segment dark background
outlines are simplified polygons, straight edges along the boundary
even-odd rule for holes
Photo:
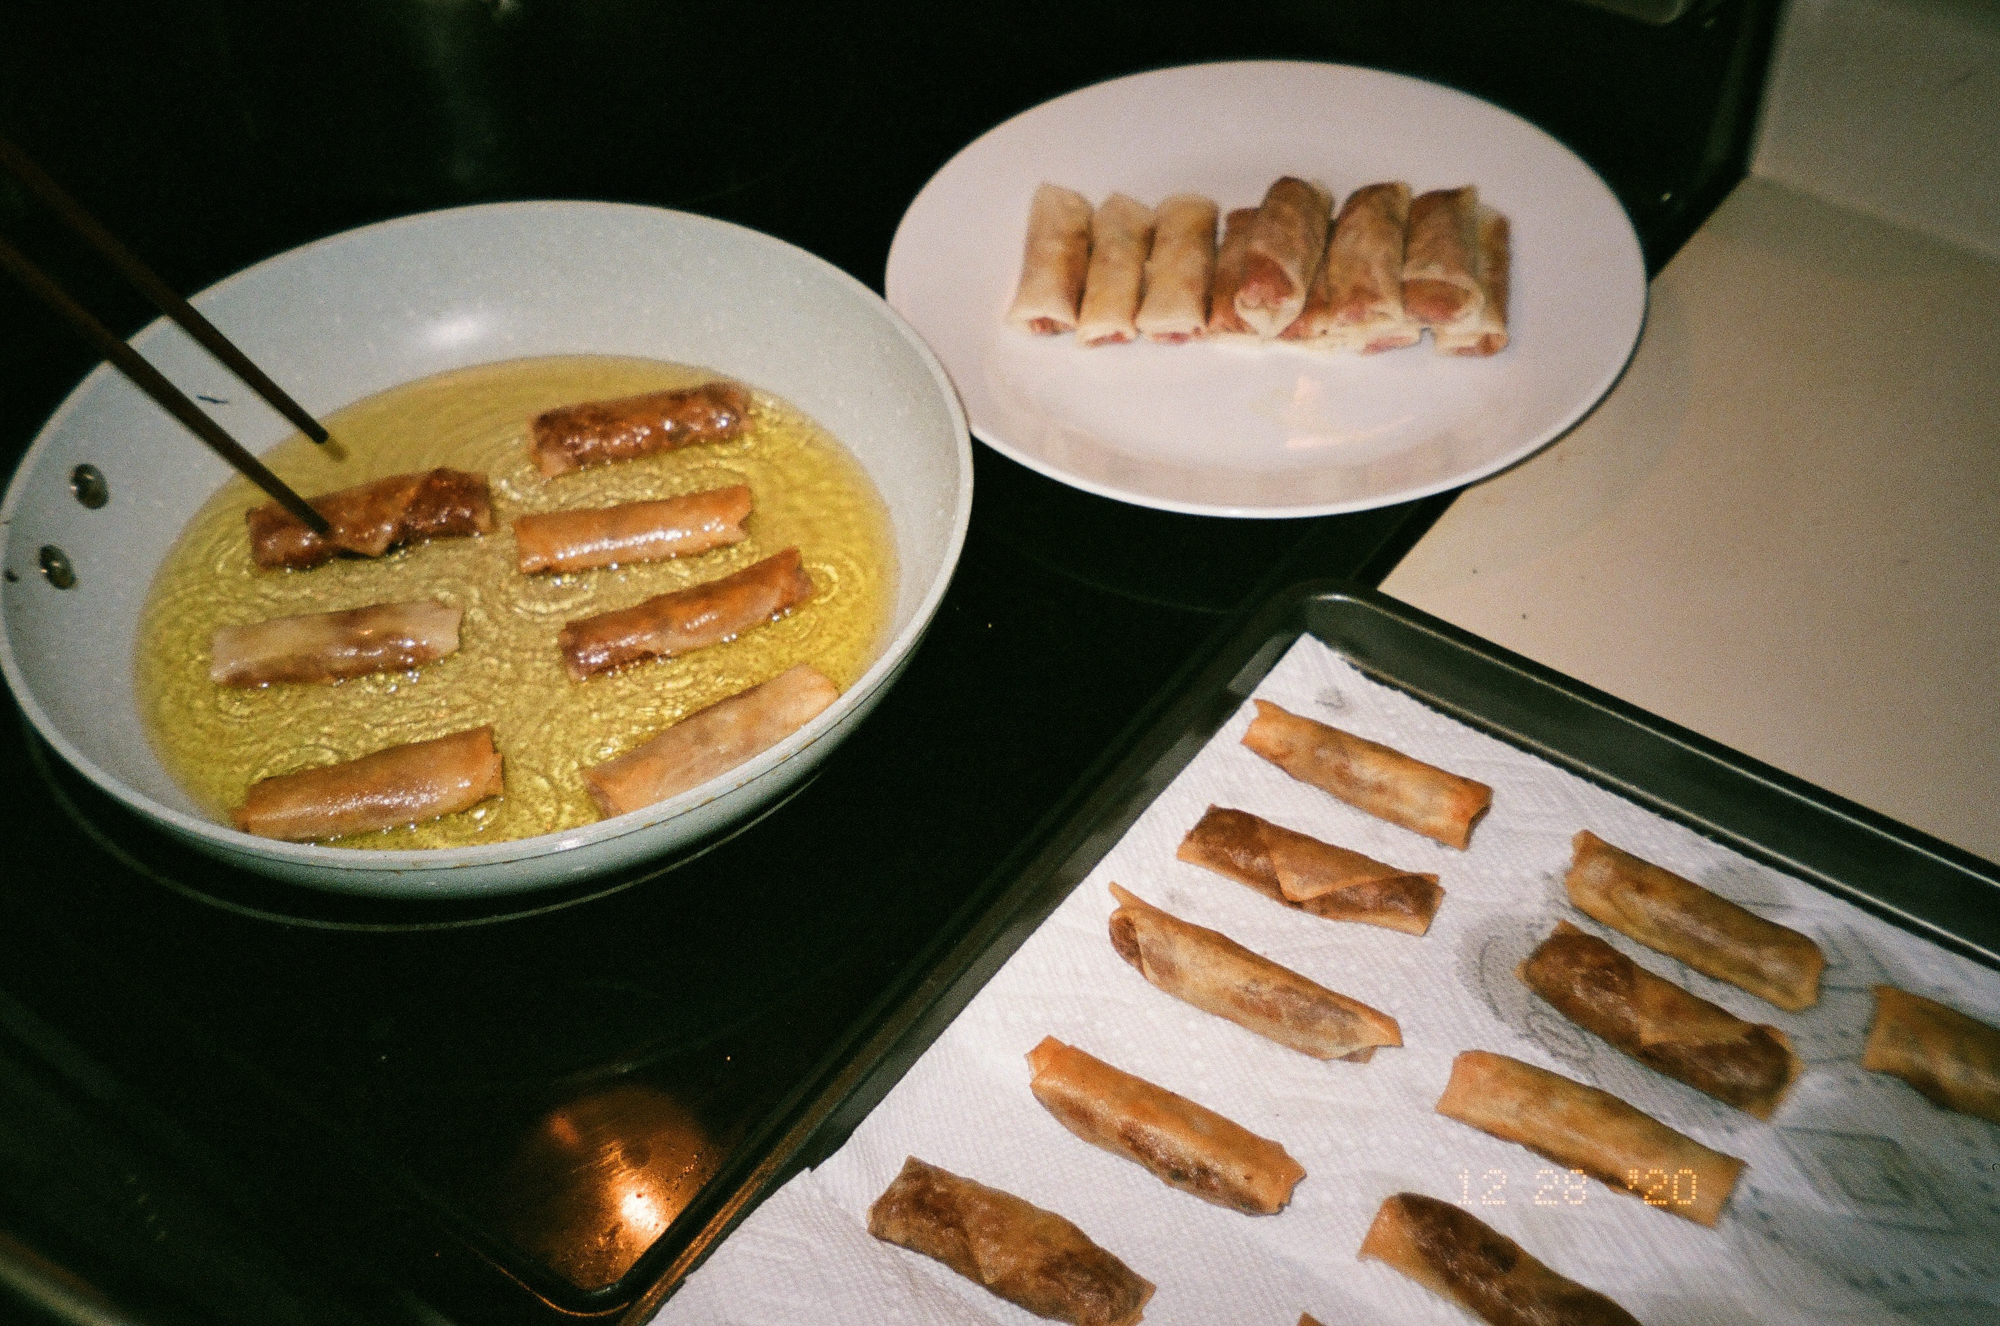
[[[1285,583],[1317,575],[1376,583],[1450,499],[1319,520],[1235,522],[1152,513],[1074,492],[978,447],[974,524],[954,586],[904,679],[810,787],[764,822],[697,862],[566,910],[464,929],[305,928],[217,907],[198,893],[272,911],[315,908],[182,854],[58,767],[7,702],[0,743],[0,1320],[69,1294],[156,1321],[557,1321],[567,1312],[608,1318],[685,1264],[725,1223],[723,1199],[768,1180],[755,1166],[935,953],[968,925],[1125,739],[1242,612]],[[1176,3],[830,7],[515,0],[276,5],[15,3],[0,18],[0,127],[179,290],[193,292],[256,260],[339,230],[412,211],[509,198],[581,197],[685,208],[755,227],[819,253],[878,289],[896,221],[927,178],[973,136],[1048,97],[1127,72],[1210,59],[1299,58],[1368,64],[1460,86],[1536,121],[1598,168],[1627,207],[1655,272],[1743,173],[1776,0],[1706,0],[1662,28],[1565,0],[1276,3],[1238,10]],[[25,294],[0,287],[0,459],[9,473],[42,422],[93,363],[91,352]],[[587,1199],[607,1166],[655,1167],[697,1136],[708,1166],[676,1224],[651,1246],[620,1244]],[[125,336],[153,313],[3,179],[0,228]],[[327,906],[317,919],[377,923],[463,919]]]

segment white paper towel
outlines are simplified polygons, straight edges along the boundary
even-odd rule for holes
[[[1463,1322],[1464,1314],[1356,1250],[1382,1199],[1405,1189],[1461,1203],[1561,1273],[1609,1294],[1648,1325],[1912,1321],[1951,1326],[2000,1321],[2000,1127],[1935,1108],[1902,1083],[1858,1068],[1876,982],[1890,982],[2000,1024],[2000,977],[1370,681],[1311,637],[1301,639],[1256,689],[1256,695],[1493,786],[1494,806],[1462,853],[1380,821],[1294,780],[1240,745],[1255,707],[1236,713],[979,994],[831,1159],[795,1179],[756,1211],[662,1309],[660,1323],[1028,1323],[1038,1320],[926,1259],[868,1237],[865,1212],[910,1154],[1062,1213],[1157,1286],[1146,1322],[1293,1326],[1303,1310],[1325,1323]],[[1807,1069],[1774,1120],[1764,1123],[1637,1065],[1530,995],[1513,970],[1560,918],[1603,936],[1643,965],[1741,1016],[1785,1029]],[[1697,1139],[1750,1163],[1716,1229],[1700,1227],[1433,1112],[1456,1053],[1473,1047],[1507,1053],[1603,1088]],[[1032,1098],[1024,1054],[1050,1034],[1282,1142],[1308,1173],[1278,1216],[1244,1217],[1166,1187],[1141,1168],[1075,1139]],[[1580,827],[1817,939],[1829,959],[1820,1005],[1792,1015],[1623,939],[1570,908],[1561,884]],[[1399,1019],[1405,1044],[1361,1065],[1313,1060],[1156,991],[1115,954],[1108,939],[1109,881]],[[1399,866],[1438,873],[1447,896],[1424,938],[1304,915],[1174,856],[1180,840],[1210,803],[1239,808]]]

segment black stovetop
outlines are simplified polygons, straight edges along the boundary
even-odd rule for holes
[[[903,678],[809,785],[761,821],[699,858],[566,907],[480,924],[452,908],[384,910],[284,894],[189,855],[106,801],[32,738],[13,706],[0,719],[0,832],[0,1266],[60,1264],[152,1321],[546,1320],[616,1312],[658,1278],[902,984],[997,888],[1124,734],[1247,606],[1289,581],[1326,575],[1377,581],[1448,499],[1303,522],[1235,522],[1152,513],[1068,490],[978,446],[973,526],[951,592]],[[1208,59],[1285,56],[1372,64],[1449,81],[1534,118],[1595,164],[1626,203],[1655,271],[1739,176],[1775,5],[1719,0],[1660,30],[1565,1],[1281,4],[1241,16],[1199,8],[1035,4],[806,17],[736,5],[383,3],[302,20],[253,5],[71,6],[30,17],[0,49],[0,126],[183,290],[297,243],[396,213],[513,196],[606,197],[704,211],[773,233],[828,257],[877,287],[896,219],[929,174],[983,129],[1058,92],[1137,69]],[[52,320],[0,290],[0,449],[8,468],[90,360]],[[0,191],[0,230],[48,261],[125,333],[148,316],[17,197]],[[271,920],[270,910],[312,912],[313,925]]]

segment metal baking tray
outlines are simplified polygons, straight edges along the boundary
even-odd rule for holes
[[[1067,896],[1232,714],[1301,635],[1312,635],[1371,678],[1744,854],[1860,906],[1923,938],[2000,971],[2000,867],[1699,736],[1371,590],[1331,582],[1294,587],[1271,600],[1169,690],[1057,815],[1054,826],[976,897],[888,994],[836,1064],[829,1065],[763,1161],[729,1194],[685,1253],[623,1319],[639,1323],[765,1194],[833,1152],[1001,966]]]

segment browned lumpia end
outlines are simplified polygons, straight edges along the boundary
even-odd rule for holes
[[[1235,298],[1243,280],[1252,224],[1257,214],[1255,207],[1231,210],[1224,218],[1222,236],[1218,248],[1210,296],[1206,335],[1208,339],[1235,340],[1254,340],[1257,336],[1255,329],[1236,312]]]
[[[1402,1045],[1397,1020],[1369,1006],[1335,992],[1236,943],[1223,934],[1174,917],[1112,883],[1110,889],[1121,905],[1109,919],[1110,938],[1116,951],[1158,989],[1285,1046],[1317,1058],[1367,1062],[1377,1047]]]
[[[1402,294],[1402,274],[1411,192],[1407,183],[1394,182],[1369,185],[1354,192],[1343,205],[1329,242],[1326,281],[1328,305],[1322,326],[1315,332],[1317,342],[1326,348],[1375,353],[1415,344],[1421,338],[1422,326],[1405,311]]]
[[[1037,335],[1051,335],[1075,330],[1091,251],[1091,205],[1080,193],[1049,183],[1040,184],[1031,203],[1021,276],[1006,319],[1014,326]]]
[[[1232,878],[1279,902],[1325,918],[1376,925],[1414,935],[1424,935],[1444,895],[1435,874],[1399,870],[1358,853],[1285,828],[1242,810],[1211,806],[1178,846],[1177,858]]]
[[[813,586],[797,548],[788,548],[731,575],[652,598],[634,606],[571,621],[563,627],[557,638],[570,675],[578,681],[641,659],[672,657],[731,639],[745,631],[777,619],[812,596]]]
[[[748,537],[744,524],[752,509],[752,494],[744,484],[665,499],[627,503],[605,508],[522,515],[513,522],[519,570],[525,574],[548,572],[567,573],[616,565],[671,559],[734,544]]]
[[[1642,968],[1605,941],[1564,922],[1519,966],[1522,982],[1577,1025],[1601,1037],[1637,1061],[1758,1118],[1769,1119],[1802,1069],[1787,1035],[1778,1028],[1749,1022]]]
[[[582,777],[601,814],[607,818],[659,802],[716,778],[782,741],[826,709],[840,695],[837,686],[809,665],[800,664],[772,679],[689,715],[626,754],[583,770]]]
[[[1300,314],[1325,253],[1332,206],[1331,196],[1323,186],[1288,175],[1272,183],[1249,228],[1242,279],[1233,302],[1239,318],[1264,339],[1276,338]]]
[[[332,537],[319,536],[276,502],[249,509],[246,515],[253,559],[259,566],[305,569],[323,564],[340,554],[376,558],[398,546],[432,539],[490,533],[494,525],[488,482],[483,476],[446,468],[392,476],[313,498],[308,504],[330,524]]]
[[[1142,298],[1145,265],[1153,240],[1156,222],[1154,210],[1122,194],[1113,194],[1093,214],[1091,226],[1091,252],[1077,328],[1078,341],[1090,347],[1133,340],[1138,334],[1135,319]]]
[[[1507,312],[1511,279],[1511,249],[1509,224],[1505,216],[1483,205],[1479,210],[1476,282],[1481,295],[1477,312],[1454,325],[1435,328],[1433,334],[1434,349],[1440,353],[1463,356],[1484,357],[1499,353],[1509,342]]]
[[[1255,702],[1259,713],[1242,740],[1244,745],[1293,777],[1373,815],[1462,850],[1468,846],[1472,827],[1491,805],[1491,787],[1431,766],[1390,748],[1293,713],[1260,698]]]
[[[1083,1326],[1126,1326],[1138,1322],[1155,1288],[1068,1220],[1017,1197],[909,1156],[902,1170],[871,1206],[867,1225],[872,1236],[934,1259],[997,1296],[1043,1318]]]
[[[1032,1072],[1031,1092],[1066,1128],[1087,1142],[1139,1164],[1169,1185],[1212,1203],[1247,1214],[1273,1214],[1283,1208],[1305,1171],[1281,1146],[1188,1099],[1110,1065],[1083,1051],[1047,1036],[1027,1056]]]
[[[1159,206],[1153,246],[1145,265],[1144,294],[1134,322],[1140,334],[1155,342],[1178,343],[1202,337],[1207,323],[1209,294],[1215,269],[1217,208],[1214,202],[1200,195],[1180,194],[1164,199]]]
[[[1573,836],[1573,863],[1564,883],[1574,905],[1601,923],[1710,976],[1735,985],[1793,1013],[1817,1004],[1824,957],[1816,943],[1804,935],[1762,918],[1696,884],[1611,845],[1586,830]]]
[[[1385,1199],[1359,1248],[1359,1257],[1378,1259],[1433,1292],[1495,1326],[1639,1326],[1637,1320],[1612,1300],[1553,1271],[1513,1241],[1454,1204],[1407,1191]]]
[[[1477,281],[1479,200],[1475,186],[1428,192],[1413,199],[1408,219],[1401,296],[1408,315],[1433,328],[1453,327],[1477,315],[1482,295]]]
[[[288,683],[324,683],[386,671],[410,669],[457,652],[462,611],[429,599],[330,612],[300,615],[217,629],[212,640],[210,679],[218,685],[248,687]]]
[[[560,407],[543,413],[532,421],[531,453],[544,477],[552,478],[588,466],[633,459],[697,444],[727,441],[742,435],[751,407],[750,393],[743,385],[722,378],[698,386]]]
[[[236,827],[251,834],[290,841],[311,841],[379,830],[422,821],[463,810],[503,791],[503,764],[490,725],[459,732],[435,739],[395,746],[345,762],[263,779],[250,787],[245,804],[233,814]]]
[[[1648,1203],[1708,1227],[1714,1225],[1746,1163],[1707,1147],[1647,1115],[1613,1095],[1513,1058],[1483,1051],[1465,1051],[1456,1057],[1447,1087],[1436,1106],[1438,1112],[1596,1178],[1615,1189],[1632,1193]]]
[[[2000,1123],[2000,1030],[1943,1004],[1888,985],[1874,986],[1876,1005],[1862,1060],[1863,1068],[1899,1077],[1941,1107]]]

